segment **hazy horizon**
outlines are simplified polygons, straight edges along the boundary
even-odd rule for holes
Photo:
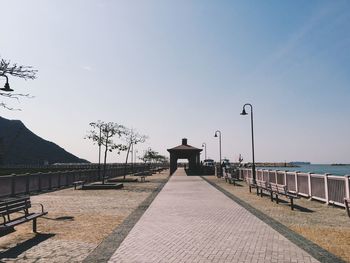
[[[243,104],[250,102],[254,108],[255,158],[257,162],[309,161],[316,164],[350,163],[349,85],[350,75],[350,2],[345,0],[333,1],[191,1],[110,1],[84,0],[66,1],[22,0],[10,1],[0,0],[2,11],[2,34],[0,44],[0,57],[22,65],[30,65],[38,70],[38,79],[25,81],[9,76],[10,85],[17,93],[29,93],[36,98],[16,100],[1,100],[23,111],[10,111],[2,109],[1,116],[8,119],[19,119],[32,131],[42,138],[54,142],[79,157],[96,163],[98,156],[96,146],[84,139],[90,122],[100,120],[117,122],[149,136],[147,142],[136,147],[140,154],[149,147],[168,157],[167,149],[181,144],[181,138],[187,138],[190,145],[200,148],[204,141],[207,145],[208,158],[219,160],[218,141],[213,135],[216,130],[222,131],[222,157],[235,161],[241,153],[245,162],[251,161],[250,115],[240,116]],[[111,153],[108,162],[123,162],[126,156]],[[4,78],[0,78],[0,86],[4,85]]]

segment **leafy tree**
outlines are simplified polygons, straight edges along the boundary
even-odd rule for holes
[[[17,100],[21,97],[30,97],[30,95],[29,94],[13,93],[8,93],[12,91],[13,91],[10,87],[9,83],[8,82],[8,77],[11,76],[24,79],[25,80],[32,79],[32,80],[36,78],[37,70],[34,69],[30,66],[25,66],[19,65],[15,63],[11,63],[11,61],[3,59],[0,59],[0,77],[2,77],[6,78],[6,82],[4,88],[2,88],[0,92],[0,96],[14,99],[18,99]],[[2,102],[0,102],[0,107],[2,107],[10,110],[14,110],[14,108],[9,107],[6,103]]]
[[[151,162],[160,163],[164,163],[168,162],[168,158],[151,149],[150,147],[140,159],[146,163],[153,163]]]

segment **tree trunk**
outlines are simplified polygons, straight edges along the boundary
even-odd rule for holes
[[[126,177],[127,166],[128,158],[132,143],[130,143],[128,147],[126,158],[126,159],[124,167],[124,181]]]
[[[108,140],[109,136],[107,134],[106,139],[105,149],[104,160],[104,169],[103,173],[102,184],[105,184],[106,166],[106,161],[108,149]]]

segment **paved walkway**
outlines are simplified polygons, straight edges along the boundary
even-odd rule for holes
[[[176,173],[165,186],[111,258],[109,262],[207,262],[319,262],[303,250],[292,243],[276,231],[220,192],[199,177],[195,176],[186,176],[183,169],[178,169]]]

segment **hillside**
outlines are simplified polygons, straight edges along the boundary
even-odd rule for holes
[[[52,142],[43,139],[32,132],[19,120],[10,120],[0,117],[0,164],[10,165],[25,164],[30,164],[37,165],[57,163],[86,163],[87,161],[79,158],[65,150],[56,144]]]

